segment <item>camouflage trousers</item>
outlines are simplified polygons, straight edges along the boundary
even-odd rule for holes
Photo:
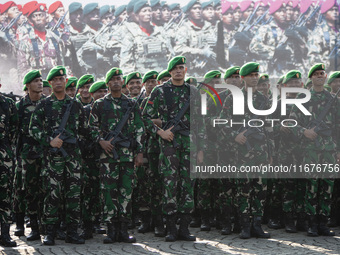
[[[90,159],[88,158],[83,160],[83,185],[82,190],[83,188],[82,197],[82,215],[83,221],[90,221],[94,222],[99,217],[101,213],[102,203],[103,200],[101,196],[100,187],[100,178],[99,174],[100,170],[100,166],[99,162],[95,161],[95,159]]]
[[[307,180],[305,201],[306,211],[308,215],[323,215],[328,217],[330,213],[330,209],[332,200],[332,196],[334,184],[334,180],[330,179],[317,179],[311,178]],[[303,164],[336,164],[336,152],[332,151],[323,151],[323,152],[312,150],[306,150],[304,154]]]
[[[13,163],[14,162],[10,161],[1,160],[0,163],[0,222],[9,223],[11,222],[10,216],[11,212],[11,204],[12,184],[12,173]]]
[[[306,180],[304,179],[282,179],[282,207],[284,212],[290,212],[301,213],[305,212],[305,204],[306,184]]]
[[[199,179],[198,181],[197,179],[198,185],[198,206],[200,210],[209,211],[213,211],[214,209],[218,209],[220,206],[218,202],[219,202],[220,187],[218,179]]]
[[[149,153],[148,155],[149,165],[151,176],[150,175],[151,187],[151,191],[150,195],[151,201],[151,209],[152,215],[160,215],[162,212],[162,193],[163,195],[162,177],[159,168],[159,153]]]
[[[144,163],[143,165],[136,168],[136,176],[137,180],[136,183],[136,187],[134,191],[136,195],[133,199],[136,199],[135,203],[137,207],[137,211],[151,211],[151,171],[147,163]]]
[[[44,224],[56,224],[59,219],[59,215],[62,215],[63,204],[65,205],[66,223],[79,223],[81,207],[80,204],[81,180],[81,167],[80,163],[81,161],[79,148],[78,150],[77,148],[76,155],[69,155],[65,158],[60,155],[48,155],[46,169],[43,170],[42,176],[44,184],[45,197],[44,199],[43,220]]]
[[[223,178],[225,179],[220,179],[218,180],[219,184],[219,192],[218,196],[219,204],[219,208],[222,214],[230,215],[233,209],[234,201],[234,193],[233,191],[235,187],[235,181],[232,179]]]
[[[118,219],[120,221],[129,219],[131,216],[132,192],[135,184],[135,171],[133,162],[116,162],[111,158],[105,156],[101,158],[100,176],[101,182],[101,190],[103,195],[104,209],[104,222],[111,222]]]
[[[21,157],[18,157],[16,161],[16,165],[14,173],[13,186],[13,201],[12,199],[14,213],[25,213],[26,211],[25,191],[24,189],[22,167],[22,161]]]
[[[182,150],[169,146],[164,146],[162,150],[160,157],[160,165],[161,173],[163,177],[164,192],[163,201],[163,213],[167,215],[172,215],[178,213],[182,213],[187,214],[192,213],[194,206],[194,193],[193,189],[194,185],[194,180],[190,178],[190,152]]]

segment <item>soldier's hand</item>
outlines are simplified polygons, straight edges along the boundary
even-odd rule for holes
[[[246,143],[247,139],[244,135],[244,133],[248,130],[244,130],[244,131],[238,134],[235,139],[236,142],[242,145]]]
[[[103,140],[102,139],[99,143],[102,148],[107,154],[111,153],[114,147],[111,143],[111,142],[113,139],[112,137],[109,141]]]
[[[174,135],[171,131],[174,126],[170,127],[169,129],[165,130],[159,130],[158,129],[157,134],[161,136],[161,138],[170,142],[174,139]]]
[[[314,130],[315,128],[311,129],[306,129],[304,132],[304,136],[309,139],[311,140],[315,140],[317,138],[317,134]]]
[[[198,151],[197,156],[197,164],[202,164],[203,162],[204,156],[203,151]]]
[[[54,139],[50,141],[50,146],[54,148],[61,148],[63,144],[63,140],[62,140],[58,137],[60,137],[60,133],[59,135],[54,138]]]
[[[288,134],[291,132],[289,128],[287,127],[281,126],[280,129],[281,132]]]
[[[144,165],[143,164],[143,153],[138,153],[136,157],[135,158],[135,165],[136,167]]]
[[[153,123],[159,127],[162,127],[162,123],[161,119],[157,118],[159,119],[151,119]]]

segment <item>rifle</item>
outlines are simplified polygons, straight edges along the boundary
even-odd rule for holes
[[[261,22],[266,16],[269,12],[269,9],[260,16],[255,19],[253,23],[248,25],[244,30],[244,31],[248,31],[253,27]]]
[[[332,131],[326,124],[323,119],[324,119],[326,115],[327,115],[333,104],[335,102],[338,100],[338,96],[340,92],[340,87],[334,97],[332,97],[332,99],[328,101],[327,105],[325,107],[317,117],[316,119],[311,121],[307,126],[306,128],[309,129],[313,129],[314,127],[314,132],[321,136],[325,137],[329,137],[332,135]],[[320,148],[320,144],[318,140],[319,139],[315,139],[315,145]]]
[[[13,92],[9,92],[11,93],[1,93],[3,96],[11,98],[12,100],[16,102],[18,100],[16,100],[18,97],[19,101],[22,97],[23,96],[13,94]]]
[[[118,159],[118,155],[116,149],[115,150],[116,145],[118,145],[122,147],[128,148],[132,147],[131,144],[132,146],[130,139],[122,134],[122,131],[129,119],[131,113],[135,108],[143,94],[142,91],[139,96],[136,100],[131,107],[129,107],[120,121],[119,121],[114,130],[109,132],[104,138],[104,140],[108,141],[112,139],[111,143],[114,147],[112,150],[114,160]]]
[[[2,32],[5,32],[9,30],[14,26],[21,16],[22,14],[22,12],[20,12],[15,19],[14,17],[7,26],[2,28],[1,29]]]
[[[59,127],[54,131],[52,135],[53,139],[59,135],[59,139],[66,143],[75,145],[77,141],[76,138],[72,137],[72,136],[65,128],[69,118],[72,108],[73,105],[76,100],[76,96],[78,92],[79,88],[79,86],[76,91],[75,95],[71,101],[67,106]],[[63,156],[64,157],[68,156],[68,154],[63,147],[59,148],[50,148],[50,152],[54,154],[61,152]]]
[[[58,29],[63,22],[68,12],[68,9],[65,14],[61,17],[59,18],[57,22],[51,30],[53,32]]]
[[[189,136],[190,131],[189,130],[190,128],[185,125],[182,121],[182,119],[185,114],[189,109],[190,107],[190,103],[191,97],[190,95],[188,99],[183,106],[174,118],[166,122],[162,128],[164,130],[166,130],[172,127],[171,131],[175,136],[175,133],[178,133],[185,136]],[[179,145],[174,138],[172,141],[174,148],[179,148]],[[197,88],[199,89],[204,83],[199,82],[199,86]]]
[[[171,18],[168,23],[164,25],[163,29],[166,31],[171,28],[174,23],[178,21],[176,20],[179,20],[183,14],[183,12],[182,12],[175,18]]]

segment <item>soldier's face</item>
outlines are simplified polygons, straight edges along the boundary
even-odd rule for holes
[[[284,87],[295,88],[299,88],[303,87],[303,83],[302,83],[301,79],[300,79],[294,78],[296,79],[290,79],[285,85],[284,83]],[[296,97],[297,93],[289,93],[288,96],[292,97]]]
[[[1,24],[5,22],[6,18],[5,14],[0,14],[0,22]],[[22,14],[22,16],[23,16],[23,15]]]
[[[318,71],[314,71],[311,77],[311,79],[313,86],[324,86],[325,82],[327,78],[327,75],[325,71],[323,70],[316,70]]]
[[[93,93],[92,92],[92,96],[94,100],[94,101],[98,99],[103,98],[107,93],[107,89],[100,89],[98,90]]]
[[[193,20],[200,20],[201,18],[201,13],[202,11],[201,6],[200,4],[196,4],[190,9],[189,14],[189,18]]]
[[[293,21],[295,21],[299,18],[300,12],[298,8],[295,8],[293,12]]]
[[[339,90],[340,86],[340,78],[336,78],[330,85],[332,90],[332,93],[335,93]],[[338,97],[340,97],[340,93],[339,92]]]
[[[164,77],[160,80],[160,84],[161,84],[168,81],[168,80],[172,78],[170,77]]]
[[[53,92],[55,93],[59,93],[65,91],[65,88],[67,80],[65,75],[63,76],[57,76],[55,77],[50,81],[49,82],[52,87]]]
[[[256,89],[262,93],[262,94],[267,95],[269,90],[270,85],[269,82],[262,82],[258,84],[257,83]]]
[[[76,87],[68,87],[66,90],[66,94],[69,96],[73,98],[75,95],[76,91]]]
[[[30,21],[37,30],[45,30],[46,24],[47,24],[46,13],[41,11],[37,11],[35,12],[29,16],[29,19]]]
[[[29,93],[39,93],[43,92],[43,81],[41,77],[35,79],[34,80],[27,84],[27,86]]]
[[[177,81],[184,80],[186,72],[187,72],[187,66],[186,68],[185,64],[180,64],[182,65],[177,65],[170,71],[169,72],[171,76],[171,78],[175,81]]]
[[[231,9],[229,10],[223,14],[222,19],[223,19],[223,23],[228,26],[232,25],[233,24],[233,20],[234,16],[232,11]]]
[[[86,23],[91,26],[95,27],[95,26],[99,25],[100,21],[99,14],[99,9],[96,9],[94,10],[88,14],[86,16],[86,21],[87,21]]]
[[[126,19],[127,15],[127,11],[125,11],[120,15],[119,16],[119,22],[121,22]]]
[[[170,19],[170,17],[171,13],[169,7],[166,6],[162,8],[162,19],[164,22],[168,22]]]
[[[290,22],[291,20],[292,22],[293,16],[293,7],[289,5],[287,5],[286,8],[286,21]]]
[[[76,11],[71,14],[70,15],[70,23],[75,26],[79,26],[82,23],[83,19],[83,11],[84,10],[80,9]]]
[[[65,13],[64,7],[60,7],[55,11],[54,15],[55,19],[58,19],[64,15]]]
[[[263,15],[265,11],[263,6],[259,6],[255,14],[257,18],[258,17],[259,17]]]
[[[245,20],[247,19],[250,14],[251,16],[252,11],[253,13],[254,8],[252,7],[250,7],[242,13],[242,17],[244,21]]]
[[[7,14],[9,19],[12,19],[17,17],[20,12],[19,11],[18,7],[16,6],[12,6],[12,7],[8,9]]]
[[[150,95],[151,92],[155,86],[159,85],[159,82],[155,79],[148,79],[145,83],[146,94],[149,95]]]
[[[140,10],[140,11],[137,15],[138,21],[142,23],[147,23],[151,21],[151,16],[152,12],[151,7],[145,7]]]
[[[241,16],[241,12],[239,7],[237,7],[234,11],[234,21],[238,23],[240,20]]]
[[[101,22],[105,25],[111,22],[112,21],[112,17],[113,17],[112,13],[108,13],[106,14],[101,18]]]
[[[212,6],[209,6],[207,7],[202,10],[202,14],[203,18],[204,19],[208,21],[212,21],[214,17],[214,10]]]
[[[127,85],[126,87],[127,87],[129,91],[131,96],[134,97],[139,95],[141,91],[143,85],[142,84],[142,79],[131,79]]]
[[[43,87],[42,95],[43,94],[45,96],[50,96],[52,93],[52,89],[49,87]]]
[[[161,7],[162,6],[158,5],[152,8],[152,20],[155,21],[160,21],[161,19]]]
[[[257,72],[253,72],[248,75],[244,76],[243,79],[244,80],[247,87],[249,87],[256,88],[258,81],[259,77],[259,73]]]
[[[123,90],[121,90],[124,95],[129,95],[129,90],[125,87],[123,88],[121,89]]]
[[[117,75],[119,76],[114,76],[109,80],[108,84],[107,84],[111,92],[115,92],[123,90],[122,89],[123,83],[124,83],[122,75]]]
[[[220,4],[219,6],[215,8],[215,15],[216,19],[221,20],[222,18],[222,8]]]
[[[180,15],[181,11],[182,10],[177,9],[175,11],[174,9],[171,13],[171,17],[174,19],[175,19]]]
[[[91,83],[83,85],[80,89],[79,87],[79,93],[81,97],[82,98],[87,99],[91,97],[91,94],[89,93],[89,89],[93,83]]]
[[[273,16],[276,22],[280,24],[284,24],[286,21],[286,14],[285,9],[286,8],[282,7],[280,9],[273,14]]]
[[[232,75],[224,81],[228,84],[234,85],[240,88],[241,83],[241,79],[239,74],[234,74]]]
[[[339,16],[339,10],[337,6],[333,6],[330,10],[327,11],[325,15],[325,19],[328,21],[333,21],[333,22],[337,20]]]

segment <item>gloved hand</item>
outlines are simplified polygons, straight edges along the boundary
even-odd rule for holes
[[[98,45],[92,42],[87,42],[82,46],[82,50],[85,51],[101,51],[102,49],[103,48]]]
[[[234,38],[236,42],[236,44],[239,44],[247,46],[250,44],[252,37],[251,39],[251,35],[250,32],[244,31],[243,32],[239,32],[235,33]]]
[[[299,44],[304,44],[304,40],[303,42],[302,38],[297,30],[291,29],[287,29],[285,32],[285,34],[288,38],[289,40]]]
[[[296,27],[296,30],[302,37],[307,38],[309,34],[308,35],[308,31],[307,27],[303,26],[299,27]]]
[[[244,59],[246,54],[246,51],[242,50],[237,46],[235,46],[229,49],[229,62],[233,62],[233,63],[240,59]]]
[[[289,60],[291,55],[291,52],[289,50],[285,49],[285,45],[283,45],[275,49],[274,58],[276,58],[280,60]]]

